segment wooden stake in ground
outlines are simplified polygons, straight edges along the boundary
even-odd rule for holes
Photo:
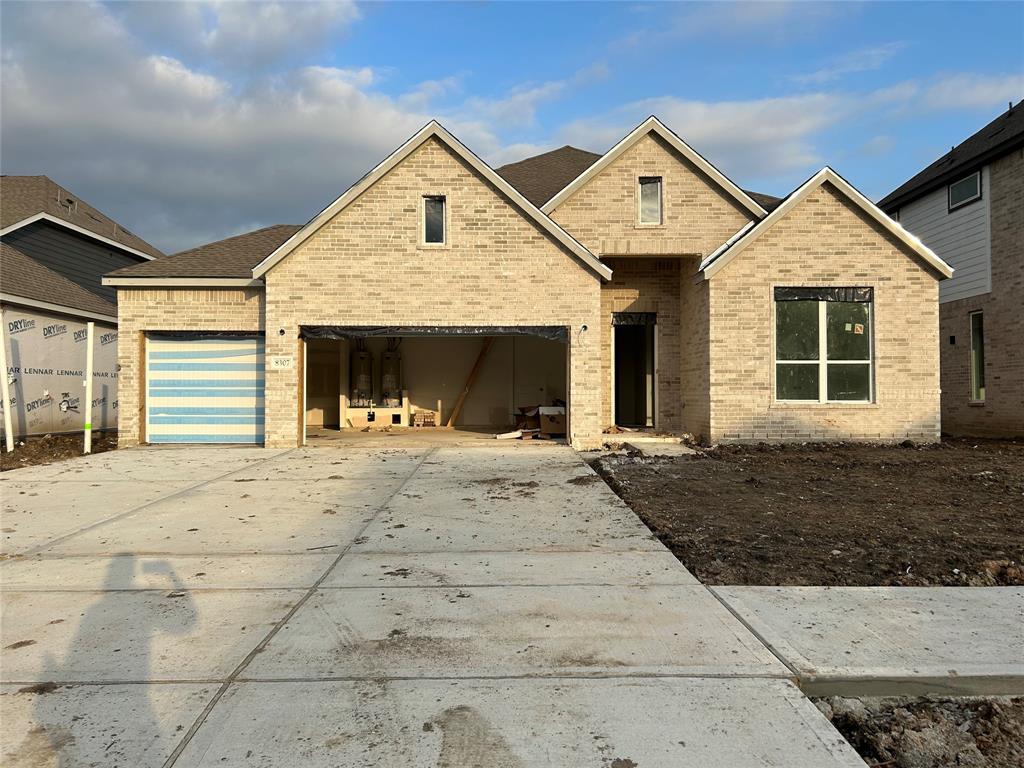
[[[449,429],[454,427],[454,424],[462,409],[466,399],[482,367],[483,360],[493,343],[495,337],[485,337],[483,344],[475,363],[459,396],[455,404],[449,419],[446,425]]]
[[[6,450],[10,453],[14,448],[13,422],[11,410],[11,405],[5,336],[3,322],[0,320],[0,396],[2,396],[2,405],[4,413],[4,423]]]
[[[92,426],[91,422],[92,416],[93,372],[93,362],[94,322],[90,321],[87,324],[87,344],[85,374],[85,395],[82,410],[84,417],[84,453],[89,454],[92,450]]]

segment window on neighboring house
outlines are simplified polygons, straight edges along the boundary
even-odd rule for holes
[[[951,211],[981,198],[981,173],[979,171],[949,185],[948,188],[948,209]]]
[[[425,196],[423,203],[424,218],[423,227],[423,238],[425,244],[444,244],[446,240],[446,198],[442,196]]]
[[[869,288],[775,288],[776,382],[776,399],[782,401],[851,402],[870,402],[872,398],[872,331],[871,327],[873,291]]]
[[[639,224],[658,225],[662,223],[662,177],[640,177],[639,182]]]
[[[971,400],[977,402],[983,402],[985,398],[984,340],[984,330],[983,313],[979,311],[970,314],[971,330],[971,355],[970,359],[971,381]]]

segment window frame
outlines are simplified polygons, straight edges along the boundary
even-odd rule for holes
[[[443,193],[421,195],[420,209],[419,246],[427,248],[446,248],[449,244],[449,216],[448,195]],[[431,242],[427,240],[427,200],[441,200],[443,209],[442,214],[442,240],[438,242]]]
[[[827,306],[830,302],[823,299],[807,299],[818,303],[818,358],[813,360],[778,360],[777,316],[779,301],[772,295],[772,390],[773,402],[784,405],[837,405],[860,406],[876,404],[875,378],[874,329],[874,300],[854,303],[868,304],[868,357],[864,360],[830,360],[827,355]],[[868,365],[868,399],[860,400],[828,400],[828,365]],[[783,399],[778,396],[778,368],[779,364],[812,365],[818,366],[818,399]]]
[[[981,200],[983,191],[982,182],[982,172],[980,169],[956,180],[947,185],[947,212],[950,213]],[[973,177],[977,178],[977,194],[967,199],[954,204],[951,199],[952,187],[965,181]]]
[[[659,227],[664,225],[664,175],[644,175],[642,176],[637,176],[636,185],[636,226],[646,228]],[[658,185],[658,221],[644,221],[642,210],[642,188],[645,182],[650,182],[655,180]]]
[[[985,404],[985,372],[984,368],[985,358],[984,329],[984,310],[976,310],[968,313],[969,319],[970,338],[969,359],[969,403],[977,405]],[[981,377],[981,386],[977,387],[977,371],[975,365],[975,355],[976,351],[975,344],[974,319],[977,315],[981,320]],[[976,398],[976,393],[980,391],[981,396]]]

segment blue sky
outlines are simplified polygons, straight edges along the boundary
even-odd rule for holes
[[[46,173],[168,252],[267,224],[303,222],[433,116],[495,166],[567,143],[602,152],[648,114],[654,113],[747,189],[782,195],[827,163],[876,200],[1024,96],[1024,3],[372,3],[4,3],[0,159],[4,173]]]

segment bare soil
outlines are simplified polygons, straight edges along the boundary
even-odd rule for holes
[[[978,768],[1021,768],[1024,764],[1024,698],[931,698],[844,699],[835,697],[815,701],[817,706],[870,766],[881,768],[945,768],[955,766]]]
[[[646,457],[637,451],[607,455],[592,462],[595,469],[699,580],[711,585],[964,585],[1024,585],[1024,440],[950,440],[934,445],[803,444],[722,446],[690,456],[664,458]]]
[[[0,440],[0,471],[14,470],[22,467],[52,463],[83,455],[84,437],[82,433],[75,434],[62,434],[23,438],[16,441],[14,450],[8,453]],[[93,432],[92,441],[92,452],[97,453],[117,449],[117,433],[113,431]]]

